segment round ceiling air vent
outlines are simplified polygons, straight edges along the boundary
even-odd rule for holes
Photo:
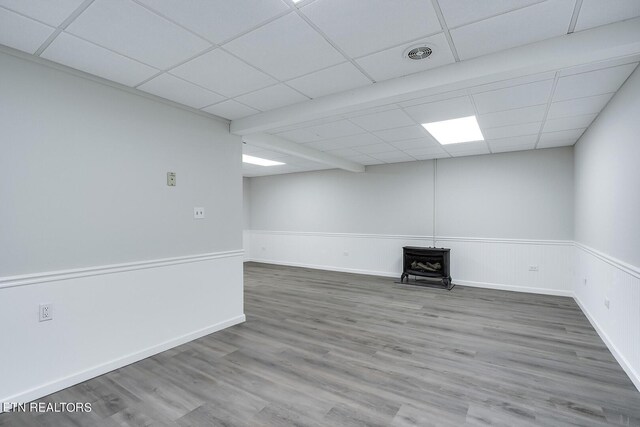
[[[423,45],[419,46],[410,48],[405,51],[405,55],[408,59],[415,60],[420,60],[428,58],[433,52],[432,48],[428,46]]]

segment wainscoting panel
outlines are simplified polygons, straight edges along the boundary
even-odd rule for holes
[[[437,237],[436,246],[452,248],[452,276],[455,283],[463,285],[570,296],[572,279],[571,268],[573,257],[573,243],[568,241],[519,240]],[[248,259],[259,262],[395,277],[399,277],[402,270],[402,247],[407,245],[433,246],[432,236],[417,236],[329,233],[286,232],[251,230],[249,234],[249,250]],[[537,266],[538,271],[529,271],[529,266]]]
[[[576,300],[585,314],[608,347],[640,391],[640,269],[621,262],[586,246],[576,243],[575,250],[575,269],[574,292]],[[609,300],[609,308],[605,304],[605,300]]]
[[[27,402],[232,325],[243,321],[242,250],[131,263],[0,278],[0,323],[3,327],[3,347],[0,353],[0,402]],[[53,304],[53,320],[38,322],[38,306],[44,303]]]

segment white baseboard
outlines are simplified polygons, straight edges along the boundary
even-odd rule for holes
[[[546,289],[542,288],[528,287],[516,286],[504,284],[491,283],[462,280],[458,280],[454,278],[453,283],[457,285],[482,288],[501,290],[519,292],[538,294],[557,296],[573,297],[572,291],[566,290]]]
[[[11,402],[20,403],[29,402],[42,397],[88,380],[120,368],[183,344],[245,321],[247,317],[243,314],[227,320],[164,342],[142,350],[102,364],[93,367],[63,378],[39,386],[12,396],[0,398],[0,402]]]
[[[640,373],[636,372],[628,361],[619,350],[595,319],[589,312],[576,295],[572,296],[579,307],[610,351],[633,383],[639,392],[640,390]]]
[[[395,277],[399,279],[400,274],[381,271],[374,271],[359,269],[346,268],[327,265],[310,264],[293,262],[273,261],[275,260],[257,259],[252,258],[250,259],[245,259],[244,262],[252,262],[277,265],[296,267],[307,268],[319,270],[342,272],[365,275],[385,277]]]

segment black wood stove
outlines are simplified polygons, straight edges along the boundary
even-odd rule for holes
[[[403,272],[400,279],[401,284],[406,277],[409,284],[409,275],[420,276],[428,279],[440,284],[444,288],[450,290],[453,286],[450,274],[450,249],[446,248],[420,247],[406,246],[403,249]],[[412,282],[418,285],[419,282]]]

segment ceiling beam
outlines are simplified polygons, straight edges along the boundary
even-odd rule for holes
[[[230,129],[233,134],[246,135],[356,110],[400,101],[426,95],[459,89],[505,79],[557,70],[564,68],[640,54],[640,17],[558,37],[494,53],[402,77],[382,81],[372,85],[322,97],[232,121]]]
[[[355,162],[345,159],[290,141],[278,136],[260,133],[243,136],[243,141],[250,145],[256,146],[320,163],[353,172],[365,172],[365,166]]]

